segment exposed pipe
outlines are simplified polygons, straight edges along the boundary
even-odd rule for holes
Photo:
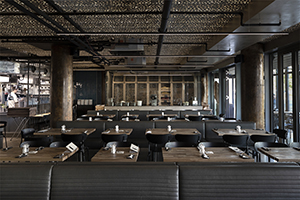
[[[23,0],[19,0],[21,1],[26,5],[37,13],[41,15],[46,19],[56,26],[54,27],[43,20],[36,15],[31,12],[15,2],[16,1],[8,0],[4,0],[8,3],[12,5],[21,11],[32,17],[50,29],[57,33],[60,32],[57,28],[55,28],[57,27],[62,30],[63,31],[67,31],[67,29],[66,29],[59,24],[40,10],[37,8],[32,4],[27,1]],[[68,40],[77,46],[78,46],[84,49],[93,55],[102,56],[96,52],[92,50],[89,50],[92,48],[78,38],[76,37],[73,38],[77,41],[75,41],[68,37],[64,37]]]
[[[165,0],[164,3],[162,17],[161,25],[159,31],[161,33],[165,33],[167,30],[167,26],[170,13],[172,4],[172,0]],[[162,48],[164,37],[164,35],[159,35],[158,45],[157,48],[156,55],[159,56]],[[156,57],[155,63],[153,64],[158,65],[159,63],[159,57]]]

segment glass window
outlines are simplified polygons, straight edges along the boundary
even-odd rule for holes
[[[182,105],[182,83],[173,83],[173,105]]]
[[[114,76],[114,81],[117,82],[123,82],[123,76]]]
[[[185,102],[188,102],[189,105],[192,105],[192,102],[194,98],[194,83],[185,83]]]
[[[145,83],[140,83],[138,84],[137,85],[137,101],[142,101],[142,104],[145,105],[147,104],[147,84]]]
[[[182,81],[182,76],[173,76],[173,78],[172,78],[174,82],[178,81]]]
[[[149,76],[149,81],[152,82],[158,82],[159,78],[158,76]]]
[[[164,82],[170,82],[170,76],[161,76],[161,81]]]
[[[158,104],[158,84],[156,83],[150,83],[149,86],[149,93],[150,101],[150,105],[157,106]]]
[[[225,97],[226,102],[225,117],[228,118],[235,118],[235,103],[236,97],[235,74],[235,67],[231,67],[231,68],[226,69],[225,74],[226,72],[226,79],[225,83],[226,91],[226,99]]]
[[[220,102],[219,97],[219,86],[220,82],[219,77],[219,71],[217,71],[213,73],[213,78],[214,82],[213,84],[214,90],[213,88],[214,93],[213,95],[214,103],[213,101],[214,105],[214,114],[217,115],[219,114],[219,102],[220,104],[219,100]]]
[[[137,79],[138,82],[146,82],[147,80],[147,76],[138,76]]]
[[[120,105],[120,102],[123,101],[123,84],[117,83],[119,84],[114,84],[114,102],[117,104],[115,105]]]
[[[278,94],[279,90],[278,92],[278,54],[276,53],[275,52],[272,56],[273,76],[273,125],[274,123],[273,128],[279,128],[279,98],[280,98]]]
[[[131,106],[135,101],[135,84],[133,83],[129,83],[131,84],[126,84],[126,102],[129,102]]]
[[[184,76],[184,80],[187,81],[194,81],[194,77],[192,76]]]

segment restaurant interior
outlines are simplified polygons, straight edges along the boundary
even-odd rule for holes
[[[33,199],[212,199],[300,199],[300,0],[292,0],[112,0],[0,0],[0,82],[2,89],[0,98],[0,199],[18,199],[26,197]]]

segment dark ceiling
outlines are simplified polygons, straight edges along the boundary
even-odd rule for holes
[[[212,67],[224,59],[235,56],[243,49],[258,42],[270,41],[270,38],[287,36],[282,33],[288,33],[299,27],[300,17],[300,0],[211,0],[128,0],[98,0],[94,1],[86,0],[0,0],[0,24],[1,28],[0,37],[0,54],[1,60],[23,60],[49,62],[51,55],[51,45],[55,43],[72,45],[74,52],[74,69],[115,70],[195,70]]]

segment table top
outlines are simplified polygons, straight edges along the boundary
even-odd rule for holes
[[[295,148],[289,147],[268,147],[269,151],[263,150],[265,149],[258,148],[258,151],[279,162],[300,162],[300,150],[296,150]]]
[[[102,148],[92,157],[91,162],[136,162],[138,158],[139,153],[131,152],[130,151],[130,147],[117,147],[117,152],[116,154],[112,154],[110,149],[108,150],[104,150],[104,148]],[[127,156],[129,155],[132,154],[134,155],[133,159],[128,159]]]
[[[69,128],[65,129],[68,130],[63,134],[67,134],[74,135],[81,134],[86,131],[87,131],[86,134],[89,135],[97,130],[94,128],[71,128],[67,129]],[[34,135],[60,135],[62,134],[61,129],[62,128],[51,128],[49,129],[41,130],[37,132],[34,133]]]
[[[115,117],[117,115],[113,114],[101,114],[97,115],[97,113],[93,114],[89,114],[81,115],[81,117],[83,117],[84,119],[84,117],[88,118],[91,117],[95,118],[99,118],[103,117],[111,119]]]
[[[133,118],[137,118],[140,116],[137,114],[128,114],[130,115],[125,114],[120,117],[122,118],[127,118],[125,117]]]
[[[198,149],[195,147],[175,147],[177,148],[172,148],[167,151],[163,147],[162,150],[163,158],[164,162],[254,162],[254,159],[250,158],[248,159],[244,159],[239,156],[239,154],[232,150],[227,147],[211,147],[205,148],[205,149],[207,153],[206,153],[209,157],[209,159],[202,158],[200,154]],[[213,154],[210,154],[209,151],[213,152]]]
[[[163,117],[161,116],[170,117],[178,117],[178,115],[176,114],[164,114],[164,115],[157,113],[159,114],[148,114],[147,117]]]
[[[171,134],[174,135],[178,134],[193,135],[201,134],[197,129],[189,128],[190,129],[184,128],[174,128],[173,130],[172,128]],[[151,134],[158,135],[163,135],[170,134],[168,130],[166,129],[168,128],[156,128],[152,129],[147,129],[145,133],[146,134],[150,133],[151,130]]]
[[[115,129],[108,129],[102,132],[102,134],[115,135],[123,134],[130,135],[132,133],[133,129],[127,128],[123,129],[119,129],[119,130],[117,133]]]
[[[52,113],[49,112],[47,113],[36,114],[34,117],[43,117],[48,116]]]
[[[64,161],[70,157],[78,151],[78,148],[72,152],[68,151],[65,147],[59,147],[55,148],[45,147],[41,150],[39,150],[36,154],[28,153],[28,155],[24,157],[20,158],[16,158],[16,156],[19,156],[22,152],[22,148],[16,147],[15,147],[5,151],[0,151],[0,161],[3,162],[57,162],[55,161],[60,162]],[[65,154],[60,158],[53,158],[56,156],[63,153]],[[31,147],[29,151],[33,151],[37,148]]]
[[[253,135],[264,135],[268,134],[269,135],[273,135],[273,133],[268,133],[264,130],[248,129],[243,129],[241,130],[246,132],[239,132],[234,129],[212,129],[212,131],[216,133],[217,134],[219,135],[217,136],[223,136],[224,134],[239,135],[246,135],[244,134]]]

